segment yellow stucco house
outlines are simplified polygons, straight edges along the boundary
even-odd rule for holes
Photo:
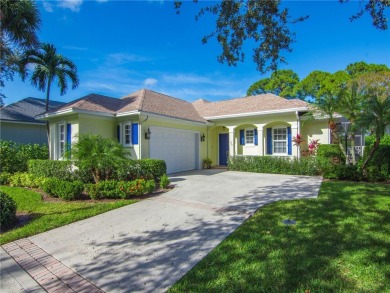
[[[66,104],[55,110],[40,116],[41,119],[48,120],[50,124],[50,155],[52,159],[61,159],[67,145],[74,143],[78,134],[92,133],[119,140],[122,145],[130,150],[132,158],[157,158],[166,160],[168,173],[199,169],[203,167],[202,161],[206,158],[210,158],[214,165],[226,165],[228,156],[245,155],[299,157],[298,151],[291,139],[299,133],[307,143],[311,139],[319,139],[322,144],[330,143],[330,132],[326,119],[317,119],[306,123],[302,123],[302,115],[308,112],[309,103],[299,100],[289,100],[270,94],[252,96],[215,102],[199,100],[192,103],[149,90],[143,89],[119,99],[100,95],[92,94]]]

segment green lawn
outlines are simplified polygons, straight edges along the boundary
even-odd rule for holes
[[[135,202],[138,200],[121,200],[106,202],[45,202],[41,200],[41,195],[33,191],[24,188],[1,186],[0,189],[12,197],[15,201],[17,205],[17,211],[30,214],[32,215],[32,219],[24,226],[10,230],[4,233],[0,234],[0,244],[2,244],[18,239],[30,236],[80,220],[118,208]]]
[[[279,202],[263,207],[224,241],[176,284],[171,288],[170,292],[342,292],[390,292],[390,185],[342,182],[323,182],[318,199]],[[287,226],[282,224],[283,219],[293,219],[297,221],[297,225]]]

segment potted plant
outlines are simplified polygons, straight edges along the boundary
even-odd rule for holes
[[[204,158],[204,168],[210,169],[212,164],[212,160],[210,158],[206,158],[205,160]]]

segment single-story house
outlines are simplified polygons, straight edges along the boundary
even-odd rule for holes
[[[91,94],[66,104],[39,117],[50,122],[50,154],[52,159],[59,159],[63,157],[66,145],[70,145],[77,140],[77,134],[97,134],[110,138],[117,138],[122,145],[130,150],[132,158],[157,158],[166,160],[168,173],[202,168],[204,158],[210,158],[214,165],[226,165],[228,156],[247,155],[298,157],[298,150],[293,145],[293,137],[300,133],[307,142],[311,139],[318,139],[323,145],[330,142],[330,134],[327,119],[316,119],[307,123],[302,123],[301,116],[308,111],[308,103],[301,100],[287,100],[272,94],[266,94],[213,102],[198,100],[192,103],[150,90],[143,89],[119,99],[95,94]]]
[[[46,103],[45,99],[41,99],[29,97],[1,108],[0,111],[0,140],[10,140],[15,142],[24,144],[28,143],[37,144],[48,144],[46,122],[41,120],[37,120],[35,116],[45,113],[45,107]],[[49,110],[52,110],[64,104],[63,102],[53,101],[49,101]]]

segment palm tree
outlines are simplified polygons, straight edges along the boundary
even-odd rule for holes
[[[26,51],[20,62],[20,69],[23,81],[27,75],[27,66],[31,64],[35,66],[31,76],[31,81],[33,85],[38,87],[39,90],[46,91],[46,113],[48,110],[51,86],[54,80],[57,78],[61,96],[65,94],[68,88],[68,78],[72,83],[72,89],[78,88],[79,80],[77,73],[77,67],[71,60],[57,53],[56,48],[51,44],[42,43],[37,50],[34,49]]]
[[[39,11],[36,3],[30,0],[0,0],[0,84],[0,88],[4,87],[5,81],[8,80],[12,80],[14,74],[19,69],[17,65],[18,59],[18,53],[36,47],[38,44],[38,39],[36,32],[40,24],[40,20]],[[4,96],[0,91],[0,106],[2,103],[2,99]]]
[[[368,155],[363,163],[362,168],[365,172],[368,163],[374,155],[380,144],[381,139],[384,135],[386,126],[390,124],[390,72],[382,72],[380,73],[371,73],[360,76],[357,80],[359,87],[359,94],[361,94],[364,99],[363,106],[363,110],[357,118],[357,123],[368,128],[375,137],[375,142]]]

